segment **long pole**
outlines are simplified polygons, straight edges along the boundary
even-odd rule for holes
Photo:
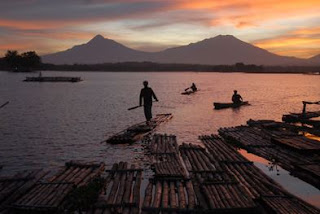
[[[0,109],[7,105],[9,102],[8,100],[7,102],[0,106]]]

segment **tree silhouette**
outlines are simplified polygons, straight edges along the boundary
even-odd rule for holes
[[[21,63],[23,67],[30,70],[31,69],[38,66],[39,64],[40,66],[41,61],[40,57],[37,55],[35,51],[31,51],[23,53],[21,55]]]
[[[30,71],[35,68],[41,64],[41,58],[37,55],[35,51],[31,51],[22,53],[23,54],[19,55],[18,51],[14,50],[8,50],[5,55],[4,59],[10,68],[16,71],[20,71],[21,70],[26,71]]]
[[[18,51],[14,50],[8,50],[6,53],[4,58],[6,63],[11,67],[11,68],[16,69],[20,66],[19,64],[21,61],[21,57],[18,53]]]

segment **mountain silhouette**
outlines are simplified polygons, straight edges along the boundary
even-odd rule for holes
[[[70,49],[52,54],[46,55],[42,57],[42,61],[55,64],[94,64],[110,62],[137,61],[142,61],[148,54],[144,52],[131,49],[125,46],[110,39],[106,39],[100,35],[98,35],[85,44],[75,46]]]
[[[308,59],[309,62],[316,65],[320,65],[320,54],[317,55],[312,57]]]
[[[267,65],[304,65],[319,64],[317,60],[305,59],[301,59],[293,57],[280,56],[272,53],[248,43],[242,41],[231,35],[221,35],[194,43],[188,45],[176,47],[153,53],[140,51],[129,48],[113,40],[107,39],[98,34],[86,44],[78,45],[68,50],[47,55],[42,57],[43,62],[58,64],[91,64],[115,62],[136,62],[149,61],[161,63],[173,63],[196,64],[219,65],[224,64],[229,65],[241,62],[246,64]]]

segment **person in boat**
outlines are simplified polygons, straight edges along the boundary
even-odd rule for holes
[[[152,89],[153,88],[148,87],[148,81],[145,81],[143,82],[144,88],[142,88],[140,94],[139,105],[142,106],[142,101],[143,99],[144,111],[145,117],[148,125],[152,117],[152,98],[154,98],[157,102],[158,100],[155,94]]]
[[[192,83],[191,87],[189,88],[191,88],[193,92],[197,91],[197,87],[196,87],[195,83]]]
[[[237,90],[234,90],[234,93],[232,97],[232,102],[235,104],[239,104],[243,102],[243,100],[240,94],[237,93]]]

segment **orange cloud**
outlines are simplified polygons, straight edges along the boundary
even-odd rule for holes
[[[296,0],[254,0],[256,1],[248,0],[235,0],[221,1],[203,0],[201,1],[183,1],[176,7],[180,9],[197,10],[201,10],[205,12],[211,12],[215,17],[214,24],[220,23],[223,24],[229,23],[239,28],[256,26],[256,25],[265,23],[267,21],[275,20],[279,20],[304,16],[319,16],[320,0],[310,0],[306,1]]]
[[[286,33],[286,35],[281,35],[273,38],[254,41],[253,44],[257,46],[268,50],[275,53],[282,55],[295,56],[304,58],[308,58],[320,53],[320,27],[314,27],[316,28],[311,28],[299,29]]]

